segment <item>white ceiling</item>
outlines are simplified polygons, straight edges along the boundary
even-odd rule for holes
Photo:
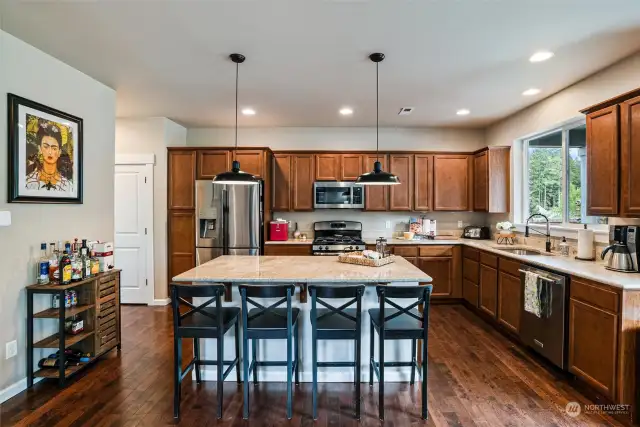
[[[228,53],[241,52],[248,57],[240,69],[240,105],[256,108],[257,116],[240,118],[241,126],[370,126],[375,124],[375,67],[366,56],[377,50],[388,56],[380,66],[380,121],[382,126],[483,126],[531,104],[640,49],[640,0],[533,0],[315,1],[307,0],[183,1],[173,0],[68,2],[1,0],[0,5],[0,27],[117,90],[117,114],[122,117],[164,116],[188,126],[232,126],[234,118],[234,64],[228,60]],[[557,55],[547,63],[531,64],[527,58],[538,49],[550,49]],[[344,105],[354,108],[353,117],[340,117],[336,111]],[[403,105],[417,108],[412,115],[400,117],[396,114]],[[521,92],[530,87],[540,87],[541,95],[524,97]],[[454,113],[461,108],[471,109],[471,114],[462,118]]]

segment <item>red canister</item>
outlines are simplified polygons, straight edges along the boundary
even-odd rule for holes
[[[270,222],[270,241],[284,241],[288,240],[288,221],[283,221],[276,220]]]

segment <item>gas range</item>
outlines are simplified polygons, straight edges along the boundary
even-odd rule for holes
[[[365,244],[362,238],[362,223],[353,221],[323,221],[314,223],[315,240],[313,241],[312,250],[313,255],[337,255],[348,252],[357,251],[361,251],[365,249]]]

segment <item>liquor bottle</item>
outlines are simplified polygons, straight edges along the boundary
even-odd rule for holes
[[[73,249],[70,256],[71,260],[72,274],[72,281],[76,282],[82,280],[82,260],[78,251],[77,238],[76,241],[73,245]]]
[[[59,257],[58,250],[55,245],[55,243],[50,243],[49,266],[49,278],[51,283],[55,284],[59,283],[59,272],[58,268],[59,262]]]
[[[82,243],[81,252],[82,262],[83,278],[88,278],[92,276],[91,265],[91,258],[90,260],[87,244],[87,240],[83,238]]]
[[[94,251],[92,249],[91,254],[91,259],[90,257],[91,263],[91,271],[93,276],[97,275],[100,271],[100,267],[99,260],[96,256]]]
[[[44,241],[41,245],[41,254],[39,259],[37,263],[37,284],[49,284],[49,258],[47,257],[46,248],[47,247]]]
[[[67,285],[71,283],[72,277],[72,270],[71,259],[69,255],[70,249],[70,243],[65,243],[65,249],[59,263],[60,277],[60,283],[63,285]]]

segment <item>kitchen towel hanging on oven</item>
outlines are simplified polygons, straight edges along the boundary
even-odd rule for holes
[[[527,271],[525,274],[525,286],[524,307],[525,311],[530,313],[539,318],[545,318],[551,316],[551,287],[549,282],[543,277],[531,271]]]

